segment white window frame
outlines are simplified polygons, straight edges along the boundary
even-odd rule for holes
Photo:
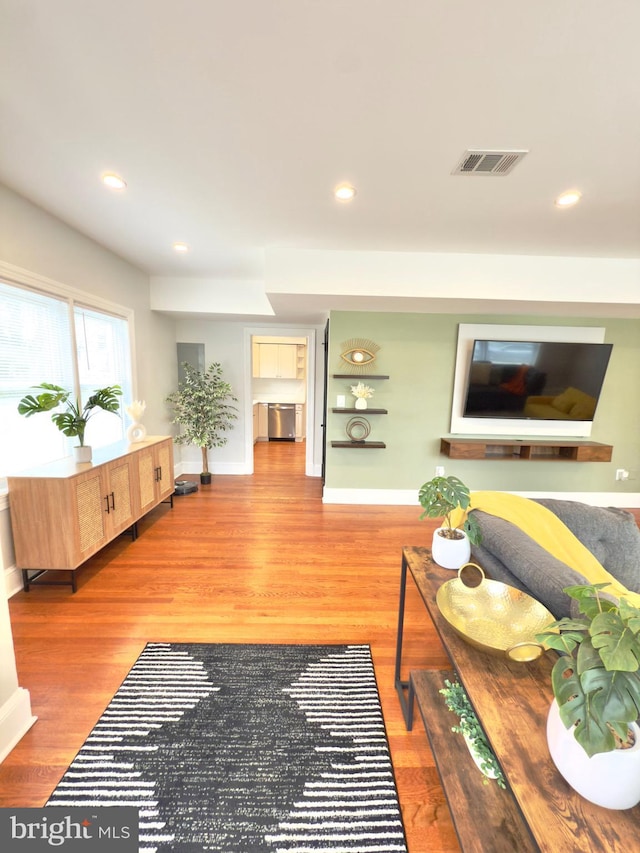
[[[24,289],[36,291],[44,295],[61,299],[67,302],[70,318],[72,339],[70,342],[73,354],[74,381],[77,388],[79,382],[77,364],[77,353],[75,337],[74,308],[94,310],[115,316],[127,322],[128,328],[132,399],[137,399],[137,369],[135,357],[135,330],[133,309],[118,304],[86,291],[81,290],[5,262],[0,261],[0,277],[8,284]],[[6,492],[7,485],[4,472],[0,472],[0,493]],[[123,407],[129,401],[123,401]]]

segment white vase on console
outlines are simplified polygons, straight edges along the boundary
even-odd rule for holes
[[[571,787],[584,798],[595,804],[609,809],[620,810],[632,808],[640,802],[640,729],[636,723],[629,724],[635,735],[635,744],[627,749],[615,749],[609,752],[595,754],[590,757],[574,737],[573,729],[567,729],[561,719],[557,703],[554,698],[550,708],[547,723],[547,738],[550,754],[557,769]]]
[[[449,538],[443,535],[444,531],[449,532],[449,528],[440,527],[434,531],[432,543],[432,557],[435,563],[443,568],[457,570],[470,561],[470,543],[466,534],[458,528],[454,531],[459,534],[459,538]]]

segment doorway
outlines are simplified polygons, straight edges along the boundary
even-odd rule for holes
[[[277,453],[281,462],[289,460],[292,471],[310,476],[319,476],[314,467],[315,429],[315,329],[271,328],[245,329],[248,371],[246,377],[247,423],[253,423],[253,430],[247,430],[247,460],[252,473],[255,469],[256,454],[259,450],[262,466],[265,455]],[[269,435],[269,404],[281,404],[294,407],[295,413],[293,435]],[[277,423],[272,416],[271,423]]]

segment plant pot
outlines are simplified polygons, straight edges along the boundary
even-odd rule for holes
[[[73,450],[74,458],[76,463],[87,463],[91,462],[92,458],[92,450],[91,446],[82,445],[78,446],[74,446]]]
[[[462,566],[469,562],[470,556],[470,544],[467,536],[461,529],[455,529],[461,538],[455,539],[450,539],[441,535],[441,531],[445,528],[439,528],[434,531],[432,543],[432,557],[435,563],[440,566],[447,569],[457,570]]]
[[[367,399],[365,398],[356,398],[355,403],[355,408],[360,410],[367,409]]]
[[[635,745],[627,749],[618,749],[589,757],[575,738],[572,729],[567,729],[560,716],[555,698],[550,708],[547,721],[547,742],[553,762],[565,780],[578,794],[594,804],[610,809],[618,810],[631,808],[640,802],[640,729],[635,722],[630,725],[635,735]]]
[[[463,732],[462,735],[472,758],[481,773],[489,779],[497,779],[497,773],[493,768],[483,769],[483,759],[477,749],[473,740],[467,734]],[[464,722],[462,719],[460,723]]]
[[[201,473],[200,476],[200,481],[202,485],[207,485],[211,484],[212,477],[211,473],[206,472],[208,473]]]

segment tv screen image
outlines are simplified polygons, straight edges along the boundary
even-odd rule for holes
[[[612,344],[575,342],[475,340],[468,372],[463,417],[474,418],[501,418],[535,420],[592,421],[595,415],[612,349]]]

